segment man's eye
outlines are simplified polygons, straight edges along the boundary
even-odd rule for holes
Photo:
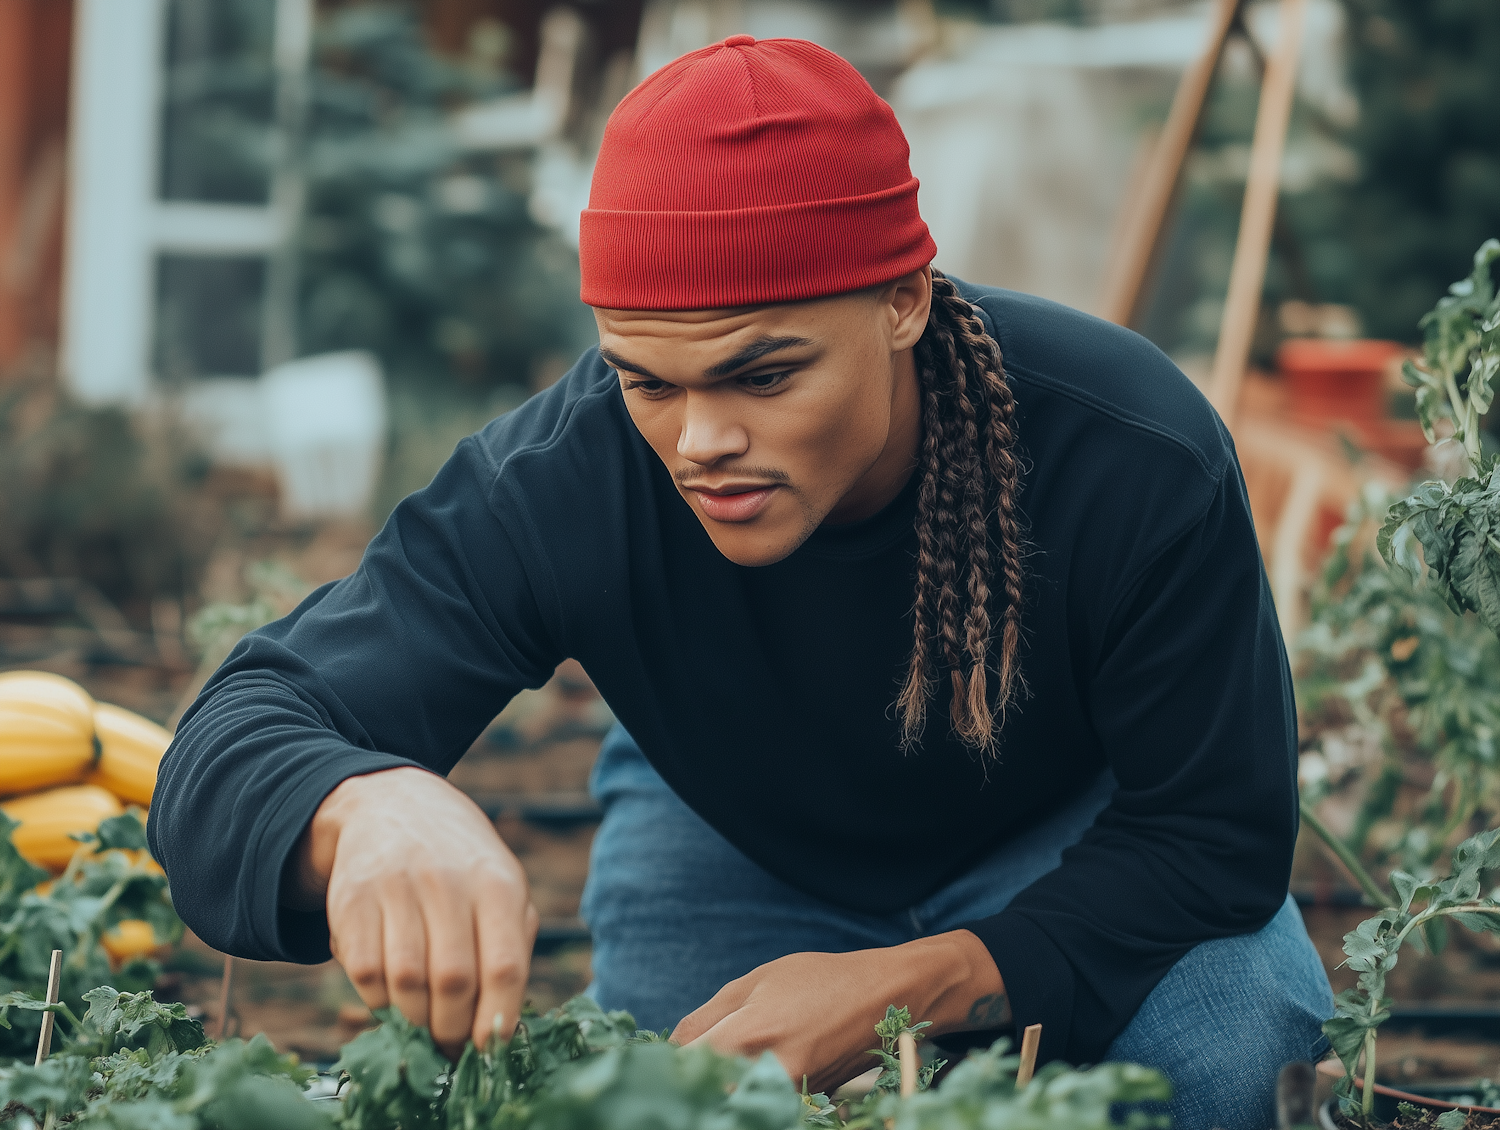
[[[753,392],[766,392],[776,389],[791,375],[785,371],[769,373],[757,374],[741,378],[742,385]]]
[[[654,379],[634,380],[623,380],[623,386],[626,391],[639,391],[648,398],[660,396],[669,391],[672,386],[663,381]]]

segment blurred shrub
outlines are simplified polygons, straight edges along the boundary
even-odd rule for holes
[[[410,4],[358,3],[342,5],[320,20],[306,91],[305,129],[298,158],[306,183],[306,207],[299,235],[299,353],[363,347],[378,353],[391,375],[477,388],[528,381],[540,358],[575,354],[593,342],[592,318],[579,301],[576,251],[529,216],[530,165],[527,156],[461,152],[445,127],[448,113],[467,102],[504,93],[510,85],[498,66],[490,36],[480,38],[470,56],[451,60],[431,50]],[[273,88],[265,4],[234,0],[209,8],[178,4],[215,25],[196,33],[208,46],[174,67],[168,81],[168,121],[176,125],[167,160],[170,183],[213,199],[264,200],[277,151],[268,108]]]
[[[89,408],[61,397],[51,381],[28,381],[0,387],[0,556],[0,577],[66,577],[87,580],[137,620],[149,614],[149,601],[157,595],[177,599],[194,592],[220,527],[221,512],[204,489],[209,463],[188,437],[166,421],[130,415],[118,408]]]
[[[473,98],[501,93],[505,84],[479,60],[469,66],[446,60],[424,47],[421,30],[404,7],[356,7],[333,14],[319,31],[306,160],[310,204],[302,242],[304,285],[301,346],[305,352],[360,346],[380,352],[394,372],[447,371],[469,386],[527,382],[538,358],[559,352],[572,355],[593,342],[593,320],[578,298],[577,256],[556,233],[537,225],[526,211],[531,174],[526,156],[465,155],[455,147],[444,124],[448,110]]]
[[[1349,21],[1350,79],[1361,106],[1360,119],[1346,139],[1360,159],[1360,176],[1341,197],[1346,210],[1341,223],[1352,259],[1351,295],[1371,335],[1416,341],[1416,323],[1450,281],[1466,274],[1474,246],[1500,233],[1500,68],[1500,6],[1492,0],[1345,0]]]

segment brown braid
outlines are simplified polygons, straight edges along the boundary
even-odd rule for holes
[[[1004,375],[998,346],[953,283],[934,270],[932,304],[927,326],[914,351],[922,398],[923,431],[917,518],[918,561],[914,609],[914,642],[906,679],[897,702],[903,741],[909,747],[921,741],[928,702],[938,680],[939,660],[951,683],[950,720],[960,740],[984,754],[994,754],[1005,713],[1024,688],[1019,666],[1020,624],[1023,595],[1022,534],[1016,508],[1021,475],[1014,428],[1014,402]],[[992,545],[997,547],[1004,599],[998,659],[991,661],[991,587],[996,570]]]

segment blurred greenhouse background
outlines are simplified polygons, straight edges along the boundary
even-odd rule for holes
[[[274,559],[309,586],[344,574],[396,501],[428,480],[458,439],[556,379],[595,338],[591,314],[577,299],[577,222],[606,116],[635,81],[678,55],[738,31],[813,38],[854,61],[903,120],[942,267],[964,278],[1033,292],[1134,325],[1210,388],[1268,61],[1282,39],[1280,0],[404,0],[2,0],[0,33],[0,663],[136,669],[169,716],[203,652],[189,626],[205,607],[258,600],[245,566]],[[1398,486],[1425,457],[1410,392],[1394,374],[1422,316],[1500,220],[1500,9],[1486,0],[1305,0],[1295,87],[1259,303],[1251,295],[1241,391],[1229,406],[1278,600],[1289,634],[1301,626],[1328,536],[1366,479]],[[1358,391],[1317,392],[1287,366],[1289,339],[1365,339],[1371,367]],[[1202,111],[1178,169],[1165,159],[1175,102],[1205,66]],[[1140,243],[1153,177],[1170,167],[1160,229]],[[1235,12],[1220,53],[1214,28]],[[1142,285],[1121,284],[1133,261]]]
[[[1213,5],[1155,0],[666,0],[558,5],[539,0],[413,0],[409,3],[287,0],[5,0],[0,132],[0,362],[7,489],[0,526],[0,571],[9,576],[84,574],[139,627],[153,599],[193,606],[207,553],[231,513],[252,525],[333,517],[375,522],[427,478],[458,437],[556,378],[593,339],[592,318],[577,300],[576,225],[604,118],[634,81],[676,55],[735,31],[814,38],[851,58],[896,108],[913,140],[913,163],[946,270],[1100,311],[1131,203],[1182,71],[1202,52]],[[1275,234],[1251,361],[1267,372],[1284,336],[1314,332],[1415,341],[1417,320],[1485,236],[1500,228],[1500,138],[1492,108],[1500,91],[1500,15],[1483,0],[1311,0]],[[1153,278],[1134,323],[1199,378],[1218,338],[1265,52],[1276,37],[1277,4],[1255,3],[1221,61]],[[293,359],[326,355],[319,380],[290,381],[279,418],[258,378]],[[331,395],[359,408],[323,436],[283,423],[301,414],[298,389],[310,407]],[[359,470],[318,486],[304,454],[321,442]],[[94,454],[82,467],[65,454],[68,443]]]

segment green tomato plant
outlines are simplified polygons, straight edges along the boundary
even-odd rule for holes
[[[1346,1071],[1334,1090],[1341,1100],[1368,1120],[1372,1110],[1377,1059],[1376,1036],[1378,1028],[1390,1015],[1391,1001],[1385,996],[1386,975],[1396,966],[1402,945],[1409,941],[1439,953],[1446,940],[1446,923],[1451,920],[1477,932],[1500,934],[1500,902],[1481,892],[1483,873],[1500,868],[1500,830],[1491,830],[1467,839],[1453,851],[1453,873],[1441,880],[1422,880],[1399,869],[1390,875],[1398,900],[1358,926],[1344,938],[1345,964],[1359,974],[1357,987],[1337,994],[1335,1015],[1322,1027]],[[1355,1086],[1361,1054],[1364,1059],[1363,1086]]]
[[[1323,1029],[1346,1070],[1336,1089],[1346,1112],[1371,1118],[1377,1063],[1377,1030],[1391,1013],[1385,985],[1405,943],[1440,952],[1450,921],[1481,933],[1500,933],[1500,902],[1482,890],[1486,873],[1500,869],[1500,828],[1471,836],[1453,850],[1449,876],[1431,878],[1431,865],[1450,838],[1481,814],[1493,818],[1497,793],[1496,736],[1500,728],[1495,637],[1500,635],[1500,459],[1484,453],[1480,418],[1490,410],[1500,369],[1500,299],[1493,277],[1500,240],[1489,240],[1476,252],[1472,273],[1454,285],[1423,320],[1424,357],[1403,367],[1404,379],[1415,388],[1418,417],[1429,444],[1452,443],[1461,454],[1461,472],[1454,482],[1430,479],[1387,508],[1375,544],[1387,568],[1350,569],[1354,527],[1374,509],[1367,498],[1338,538],[1324,583],[1329,591],[1342,585],[1342,596],[1321,601],[1303,647],[1332,670],[1361,653],[1366,662],[1335,688],[1358,713],[1376,714],[1382,691],[1402,709],[1407,727],[1433,755],[1437,769],[1425,811],[1403,839],[1408,859],[1416,858],[1423,875],[1400,869],[1390,872],[1391,894],[1364,869],[1356,851],[1374,819],[1389,812],[1401,780],[1400,767],[1390,763],[1368,793],[1352,846],[1325,828],[1304,796],[1303,821],[1332,848],[1379,911],[1344,937],[1345,964],[1359,974],[1357,987],[1338,994],[1335,1013]]]
[[[1436,443],[1439,419],[1452,422],[1452,442],[1462,446],[1466,473],[1451,485],[1441,480],[1426,481],[1391,509],[1376,541],[1381,554],[1391,566],[1418,580],[1426,572],[1428,580],[1455,612],[1474,611],[1490,630],[1500,635],[1500,458],[1484,456],[1480,418],[1490,410],[1500,369],[1500,300],[1492,276],[1493,264],[1500,259],[1500,240],[1491,239],[1476,252],[1471,276],[1454,284],[1421,323],[1426,336],[1423,363],[1406,362],[1402,375],[1416,390],[1417,412],[1428,443]]]
[[[1393,896],[1370,878],[1362,864],[1398,866],[1414,874],[1431,874],[1457,836],[1500,816],[1500,695],[1500,640],[1473,614],[1456,614],[1434,588],[1384,564],[1373,552],[1357,553],[1372,528],[1382,522],[1393,500],[1384,487],[1371,483],[1352,507],[1345,525],[1333,534],[1333,548],[1314,593],[1311,622],[1298,639],[1297,692],[1305,731],[1320,736],[1322,748],[1303,761],[1305,822],[1337,851],[1375,906],[1387,905]],[[1326,834],[1312,806],[1354,765],[1369,778],[1346,836]]]

